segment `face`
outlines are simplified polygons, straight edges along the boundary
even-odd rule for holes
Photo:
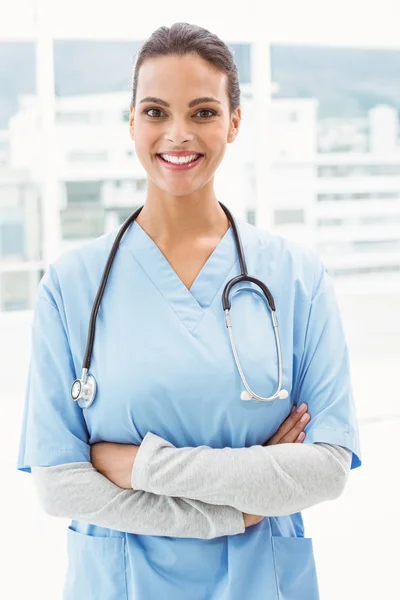
[[[240,121],[240,107],[231,114],[227,92],[227,76],[214,68],[204,60],[196,56],[169,56],[148,59],[140,66],[135,106],[130,108],[130,134],[135,143],[136,153],[148,176],[148,193],[161,191],[176,197],[192,195],[201,190],[201,194],[212,190],[215,171],[224,157],[227,143],[233,142],[238,132]],[[176,164],[177,160],[181,161],[184,154],[190,162],[183,164]]]

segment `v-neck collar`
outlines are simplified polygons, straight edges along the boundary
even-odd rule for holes
[[[198,274],[190,289],[186,287],[157,245],[138,223],[134,222],[125,234],[121,241],[121,245],[127,247],[157,289],[174,312],[190,331],[193,331],[203,317],[206,310],[212,303],[220,288],[231,271],[237,259],[237,255],[231,225],[226,232]]]

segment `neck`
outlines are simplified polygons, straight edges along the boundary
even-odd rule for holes
[[[153,197],[147,198],[144,206],[137,220],[140,225],[153,240],[158,240],[162,242],[189,243],[195,239],[206,237],[222,237],[229,227],[229,222],[226,215],[215,196],[208,198],[196,199],[180,197],[169,199]]]

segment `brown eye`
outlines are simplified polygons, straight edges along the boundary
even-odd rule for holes
[[[199,111],[198,112],[197,114],[205,113],[209,113],[205,116],[200,117],[203,119],[210,118],[215,115],[217,114],[213,111],[208,109],[203,109]]]
[[[160,114],[152,115],[151,112],[156,113],[162,113],[161,109],[155,108],[150,108],[143,111],[144,113],[145,114],[151,118],[157,118],[161,115]]]

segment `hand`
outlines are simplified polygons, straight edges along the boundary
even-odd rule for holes
[[[245,528],[249,527],[258,523],[264,518],[263,516],[253,515],[247,513],[243,513],[243,516]]]
[[[131,476],[135,459],[139,448],[138,446],[127,444],[121,444],[105,442],[101,442],[91,445],[91,463],[99,472],[116,485],[123,489],[132,489],[131,482]]]
[[[304,429],[309,422],[311,417],[307,412],[307,405],[302,403],[300,412],[296,410],[296,406],[293,407],[291,412],[275,433],[263,446],[286,443],[301,443],[304,441],[305,437]],[[264,517],[258,515],[254,515],[243,513],[245,528],[259,523]],[[301,420],[303,416],[305,420]]]
[[[304,403],[299,407],[301,410],[296,409],[296,406],[293,407],[291,412],[275,433],[263,446],[267,446],[285,443],[302,443],[306,436],[303,430],[309,422],[311,418],[307,411],[308,405]]]

